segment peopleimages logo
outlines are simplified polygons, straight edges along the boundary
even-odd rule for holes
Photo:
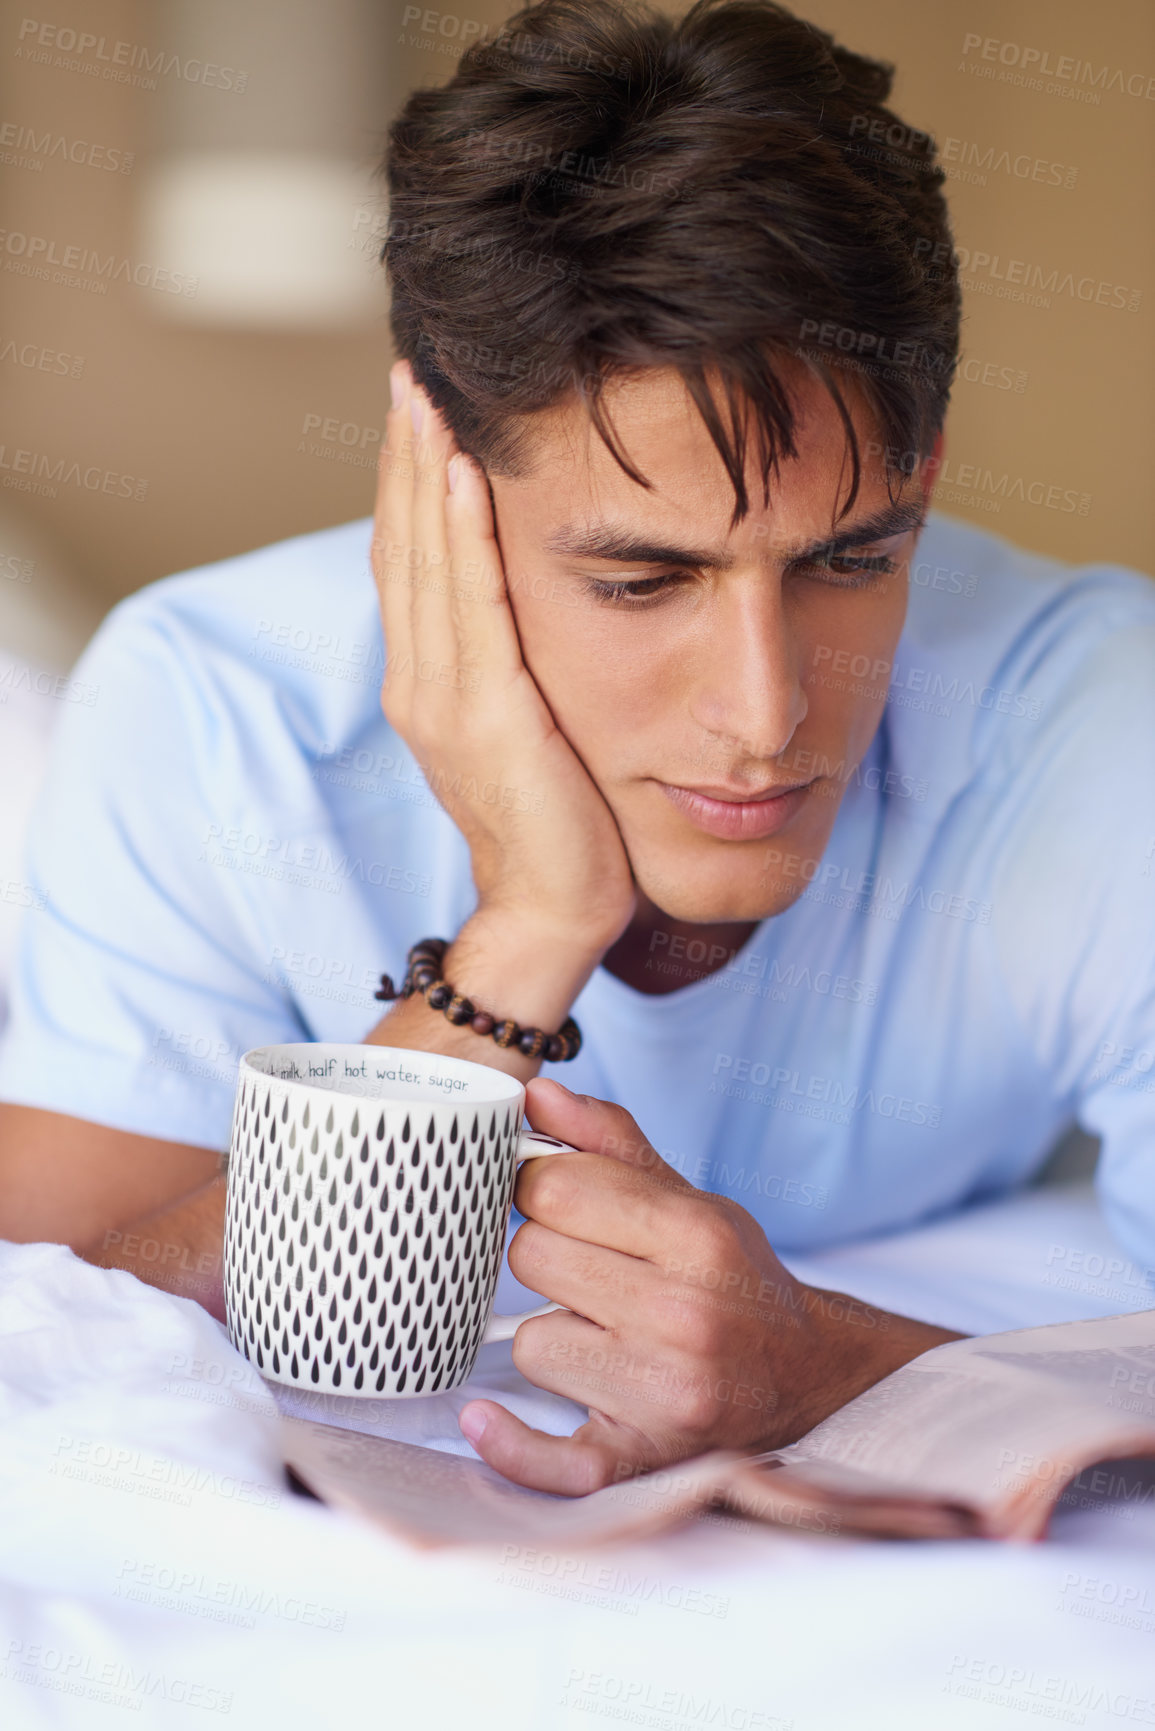
[[[1073,270],[990,252],[984,249],[956,248],[948,241],[933,242],[922,236],[913,243],[912,254],[921,263],[931,280],[947,269],[959,271],[964,286],[975,292],[992,292],[991,285],[998,283],[998,297],[1049,307],[1051,295],[1063,295],[1086,303],[1138,313],[1142,299],[1142,289],[1087,275],[1077,276]]]
[[[55,498],[58,485],[72,485],[87,491],[139,501],[147,496],[149,480],[103,469],[94,463],[82,467],[81,462],[52,454],[0,444],[0,484],[23,491],[34,491]]]
[[[234,1693],[196,1679],[132,1667],[131,1663],[48,1643],[10,1639],[0,1661],[0,1676],[23,1685],[92,1700],[131,1711],[140,1711],[146,1700],[153,1704],[164,1702],[221,1714],[231,1713]]]
[[[25,17],[19,27],[16,57],[34,64],[49,65],[147,89],[157,89],[157,78],[174,76],[181,81],[223,91],[243,92],[248,78],[248,72],[184,56],[165,49],[105,37],[52,22]]]
[[[148,262],[110,254],[103,256],[96,249],[75,244],[58,244],[56,239],[24,232],[0,229],[0,247],[6,256],[3,269],[42,280],[59,282],[66,286],[89,287],[93,292],[106,293],[109,281],[124,281],[140,287],[191,297],[196,295],[200,279],[169,270]]]
[[[10,663],[0,668],[0,703],[7,702],[11,693],[25,691],[93,707],[99,699],[100,687],[74,678],[72,676]]]
[[[195,1569],[182,1569],[157,1561],[131,1557],[123,1560],[113,1592],[120,1597],[243,1627],[256,1627],[257,1616],[293,1622],[321,1629],[341,1630],[345,1625],[346,1612],[315,1600],[306,1600],[272,1588],[199,1572]]]
[[[943,140],[940,155],[949,178],[963,179],[972,184],[986,185],[987,174],[1001,172],[1018,179],[1070,189],[1077,183],[1078,168],[1046,158],[1033,157],[1030,153],[949,136]]]
[[[756,1103],[776,1105],[791,1098],[836,1108],[838,1122],[849,1122],[849,1113],[866,1111],[902,1122],[936,1128],[941,1120],[941,1106],[857,1084],[846,1085],[836,1078],[814,1075],[804,1078],[799,1070],[780,1066],[772,1068],[766,1063],[719,1051],[715,1057],[712,1075],[723,1080],[712,1082],[710,1091],[730,1094],[748,1080],[755,1088],[768,1087],[776,1092]],[[743,1092],[736,1097],[754,1097]]]
[[[1050,49],[967,32],[962,44],[963,70],[982,71],[982,61],[991,65],[989,76],[994,76],[997,68],[1015,72],[1027,87],[1058,93],[1064,88],[1083,91],[1085,99],[1097,102],[1102,91],[1110,91],[1149,101],[1155,100],[1155,76],[1143,71],[1127,71],[1106,63],[1096,67],[1092,62],[1070,55],[1054,55]],[[1056,82],[1046,88],[1042,81],[1048,77]]]
[[[9,122],[0,125],[0,160],[8,166],[42,169],[45,161],[55,159],[110,172],[131,173],[135,159],[134,152],[50,132],[37,132],[31,125]]]
[[[47,372],[53,375],[80,378],[85,368],[85,357],[63,353],[37,343],[6,339],[0,345],[0,363],[7,362],[25,369]]]
[[[1106,1714],[1134,1724],[1155,1725],[1155,1705],[1151,1700],[1115,1688],[1099,1679],[1073,1678],[1053,1673],[1041,1673],[1028,1666],[999,1659],[955,1654],[947,1669],[943,1690],[990,1705],[1077,1726],[1088,1724],[1087,1713]]]
[[[820,644],[813,650],[812,665],[815,670],[808,677],[808,682],[851,691],[902,705],[925,708],[925,702],[912,704],[903,694],[908,692],[943,705],[938,712],[949,716],[954,702],[1002,714],[1038,719],[1042,712],[1041,701],[1026,693],[985,685],[953,675],[948,679],[940,669],[905,665],[883,658],[873,658]],[[846,678],[861,683],[847,685]]]
[[[938,886],[931,886],[843,866],[832,860],[819,860],[807,855],[772,848],[765,853],[765,878],[777,872],[781,884],[799,880],[808,884],[802,898],[878,915],[896,922],[904,909],[913,908],[971,923],[990,924],[993,904]]]
[[[301,887],[316,888],[338,895],[346,883],[359,882],[403,893],[428,896],[431,881],[428,875],[402,865],[346,853],[336,853],[322,842],[315,843],[263,833],[213,823],[208,826],[198,861]]]

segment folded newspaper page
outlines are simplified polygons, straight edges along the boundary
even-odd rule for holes
[[[580,1498],[559,1497],[516,1486],[480,1461],[296,1417],[281,1417],[285,1461],[296,1477],[323,1501],[375,1521],[419,1546],[553,1544],[579,1548],[639,1537],[679,1522],[720,1497],[728,1475],[745,1457],[721,1450],[677,1465],[668,1472],[646,1475]]]
[[[912,1533],[904,1508],[895,1505],[893,1523],[883,1509],[887,1499],[916,1500],[927,1514],[980,1536],[1029,1539],[1042,1538],[1061,1494],[1089,1467],[1102,1461],[1155,1456],[1155,1310],[1116,1317],[1047,1326],[947,1343],[922,1355],[840,1409],[794,1445],[741,1463],[727,1499],[753,1515],[766,1468],[841,1513],[843,1529]]]
[[[579,1498],[561,1498],[517,1488],[479,1461],[297,1418],[282,1418],[286,1462],[298,1479],[322,1500],[364,1516],[419,1545],[562,1544],[580,1548],[633,1539],[692,1519],[713,1506],[756,1521],[804,1530],[912,1537],[1042,1538],[1063,1491],[1096,1463],[1155,1456],[1155,1310],[1105,1319],[1054,1325],[946,1343],[923,1354],[852,1401],[791,1446],[757,1454],[717,1451]],[[1155,1472],[1137,1493],[1155,1501]]]

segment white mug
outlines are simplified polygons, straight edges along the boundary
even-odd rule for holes
[[[223,1266],[227,1325],[232,1344],[268,1379],[292,1387],[376,1398],[428,1395],[457,1387],[471,1375],[481,1344],[510,1338],[522,1321],[561,1307],[550,1303],[518,1316],[492,1316],[518,1162],[525,1158],[570,1150],[569,1145],[522,1128],[525,1087],[505,1071],[439,1054],[367,1045],[281,1044],[249,1051],[240,1061],[228,1170]]]

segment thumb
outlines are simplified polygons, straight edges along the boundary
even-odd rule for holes
[[[557,1436],[533,1428],[491,1399],[473,1399],[459,1413],[459,1428],[479,1456],[502,1476],[527,1488],[567,1497],[581,1497],[642,1471],[650,1462],[651,1448],[639,1434],[596,1413],[571,1436]]]
[[[527,1108],[533,1127],[571,1143],[580,1150],[602,1154],[688,1188],[686,1181],[662,1159],[640,1130],[631,1114],[622,1107],[590,1096],[575,1094],[554,1079],[537,1077],[527,1084]]]

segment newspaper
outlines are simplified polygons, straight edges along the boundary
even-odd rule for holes
[[[1042,1538],[1063,1492],[1096,1463],[1155,1458],[1155,1310],[948,1342],[921,1355],[831,1415],[798,1442],[766,1452],[716,1451],[578,1498],[562,1498],[518,1488],[481,1462],[298,1418],[282,1418],[285,1460],[296,1479],[322,1500],[361,1515],[421,1546],[551,1544],[580,1548],[633,1539],[719,1509],[756,1521],[810,1530],[915,1537]]]

